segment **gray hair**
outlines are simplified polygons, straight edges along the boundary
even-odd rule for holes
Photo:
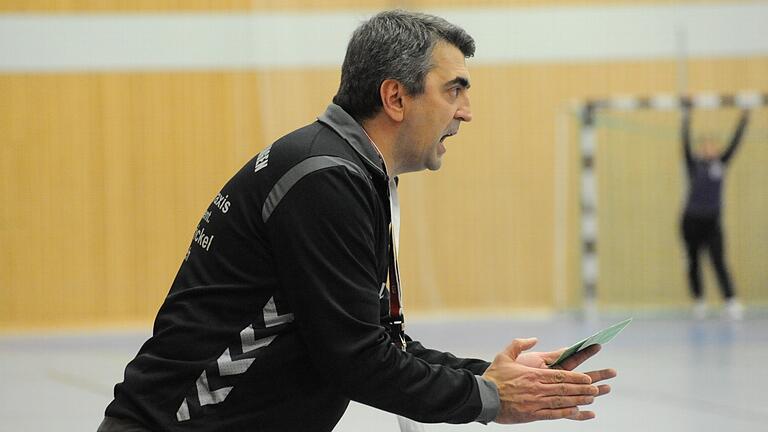
[[[424,92],[425,77],[432,68],[432,51],[438,41],[444,41],[458,48],[466,58],[474,55],[475,47],[474,39],[461,28],[437,16],[401,10],[394,10],[378,13],[355,30],[348,45],[345,58],[342,66],[340,87],[333,99],[334,103],[340,106],[359,122],[372,117],[379,112],[382,106],[379,90],[383,81],[393,79],[403,84],[409,94],[418,95]]]

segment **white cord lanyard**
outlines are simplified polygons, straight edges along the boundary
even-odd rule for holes
[[[400,226],[400,210],[397,189],[397,185],[394,178],[390,178],[388,186],[389,190],[389,199],[391,219],[390,226],[391,248],[389,272],[390,298],[390,307],[391,325],[393,326],[392,337],[395,344],[405,352],[404,324],[400,278],[399,276],[398,257]],[[397,416],[398,424],[401,432],[425,432],[424,425],[402,416]]]
[[[396,252],[396,254],[399,249],[400,221],[400,209],[397,189],[397,185],[394,178],[389,179],[389,201],[391,213],[391,222],[393,229],[393,239]]]
[[[394,178],[390,178],[388,186],[389,192],[390,215],[391,219],[390,224],[390,246],[389,281],[390,331],[390,335],[393,341],[400,349],[405,350],[406,346],[404,334],[404,320],[402,302],[401,282],[399,273],[398,258],[400,223],[400,211],[397,190],[397,185]]]

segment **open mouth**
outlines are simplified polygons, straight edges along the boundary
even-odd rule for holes
[[[443,142],[449,137],[456,135],[457,131],[452,131],[454,132],[450,132],[444,135],[440,138],[440,142],[442,143]]]

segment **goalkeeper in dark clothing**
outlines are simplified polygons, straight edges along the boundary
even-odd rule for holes
[[[688,194],[682,220],[682,234],[685,244],[688,260],[688,274],[690,291],[695,303],[693,311],[695,317],[701,319],[706,315],[706,304],[703,298],[699,260],[699,250],[706,247],[709,251],[725,303],[725,312],[728,317],[734,319],[742,319],[743,308],[736,298],[732,282],[725,263],[723,234],[721,226],[722,186],[726,167],[739,145],[748,122],[749,110],[743,110],[738,124],[725,151],[719,152],[713,139],[709,136],[702,139],[695,156],[691,148],[690,128],[691,106],[688,101],[684,101],[681,131],[689,186]]]

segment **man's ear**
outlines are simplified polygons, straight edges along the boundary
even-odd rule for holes
[[[404,115],[404,98],[406,94],[404,86],[399,81],[392,79],[388,79],[383,81],[380,87],[380,95],[384,113],[394,121],[399,122],[403,121]]]

